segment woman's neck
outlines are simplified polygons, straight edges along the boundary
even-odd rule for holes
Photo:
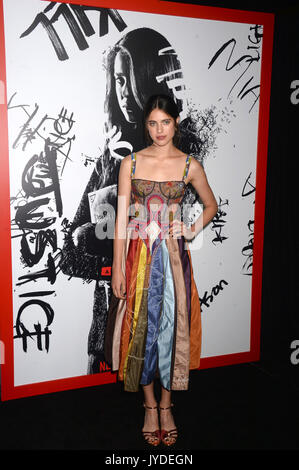
[[[177,149],[176,148],[172,142],[169,142],[169,143],[163,146],[160,146],[154,143],[151,145],[153,152],[157,157],[162,159],[170,155],[173,155]]]

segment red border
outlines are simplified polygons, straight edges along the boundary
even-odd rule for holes
[[[57,3],[71,3],[75,4],[109,8],[130,11],[135,11],[147,13],[155,13],[173,16],[177,16],[198,18],[234,22],[258,24],[265,24],[273,14],[259,12],[239,10],[226,8],[204,6],[198,5],[178,3],[169,1],[153,0],[149,0],[142,2],[139,0],[72,0],[71,2],[68,0],[53,0]],[[40,0],[47,2],[50,0]]]
[[[264,25],[264,33],[262,49],[261,82],[259,116],[256,178],[254,244],[252,286],[250,351],[234,354],[211,357],[202,359],[200,369],[217,367],[259,360],[260,348],[260,334],[262,283],[263,251],[266,185],[269,116],[274,20],[274,14],[175,3],[153,0],[142,2],[138,0],[72,0],[72,3],[134,11],[225,21],[256,24]],[[14,387],[13,358],[13,319],[12,296],[11,244],[10,233],[10,208],[8,203],[10,196],[9,181],[8,136],[7,109],[7,98],[5,93],[5,104],[0,104],[0,173],[1,177],[0,248],[1,263],[0,280],[2,287],[2,306],[0,318],[0,338],[5,344],[5,363],[1,365],[1,384],[2,400],[6,400],[78,388],[116,382],[116,374],[108,372],[43,382]],[[5,41],[4,34],[3,4],[0,0],[0,80],[6,83]],[[70,3],[69,0],[61,0],[56,3]]]
[[[0,103],[0,176],[1,180],[0,185],[1,196],[0,227],[0,257],[1,261],[0,282],[2,287],[1,298],[0,329],[0,338],[4,345],[4,356],[5,363],[1,365],[1,384],[2,400],[10,398],[10,394],[8,390],[11,386],[13,371],[13,327],[12,280],[11,257],[10,222],[10,207],[9,202],[10,198],[9,175],[8,136],[7,103],[6,87],[5,85],[4,96],[4,103]],[[4,32],[3,4],[1,0],[0,5],[0,81],[6,85],[5,37]]]
[[[268,21],[264,23],[262,52],[261,75],[260,104],[259,111],[258,134],[256,177],[255,208],[254,229],[254,241],[253,260],[252,283],[251,314],[251,338],[250,347],[253,357],[259,360],[260,344],[260,334],[261,312],[262,290],[263,260],[264,230],[266,189],[267,167],[268,140],[270,101],[272,62],[274,23],[274,15],[269,15]]]

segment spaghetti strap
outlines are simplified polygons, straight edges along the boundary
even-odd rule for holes
[[[183,180],[184,182],[187,177],[189,169],[191,159],[191,155],[187,155],[186,160],[185,168],[184,171],[183,176]]]
[[[132,152],[131,155],[131,179],[134,178],[136,166],[136,153]]]

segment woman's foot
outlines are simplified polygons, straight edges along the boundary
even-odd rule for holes
[[[164,406],[160,404],[160,411],[161,433],[161,439],[164,444],[168,446],[172,445],[176,442],[178,435],[177,429],[174,422],[173,416],[171,410],[173,404],[169,404]]]
[[[142,429],[142,433],[144,438],[148,444],[155,446],[159,445],[161,441],[158,416],[157,405],[149,406],[144,403],[145,410],[145,414],[144,425]]]

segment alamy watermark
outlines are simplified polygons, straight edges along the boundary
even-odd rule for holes
[[[290,88],[294,90],[291,94],[290,96],[290,100],[292,104],[297,105],[299,102],[299,80],[293,80],[291,83]]]
[[[201,248],[203,239],[202,226],[197,229],[197,235],[192,239],[192,231],[191,227],[194,215],[192,214],[193,206],[190,204],[184,204],[180,205],[176,203],[168,205],[162,199],[160,203],[148,203],[146,206],[139,203],[129,205],[127,212],[129,219],[128,227],[121,226],[119,222],[117,229],[117,237],[120,239],[126,239],[128,235],[135,240],[138,237],[144,239],[148,238],[153,240],[158,237],[162,239],[177,238],[184,236],[187,242],[191,239],[192,245],[192,250]],[[114,239],[115,233],[116,217],[114,207],[108,203],[95,203],[93,209],[96,222],[95,235],[100,240],[107,239]],[[126,200],[125,196],[118,196],[118,211],[122,211],[126,212]],[[175,227],[173,234],[169,234],[172,226]],[[158,196],[153,196],[156,202]],[[183,221],[184,229],[180,226]]]
[[[299,363],[299,340],[293,340],[290,346],[291,349],[293,350],[290,356],[290,360],[293,365],[298,365]]]

